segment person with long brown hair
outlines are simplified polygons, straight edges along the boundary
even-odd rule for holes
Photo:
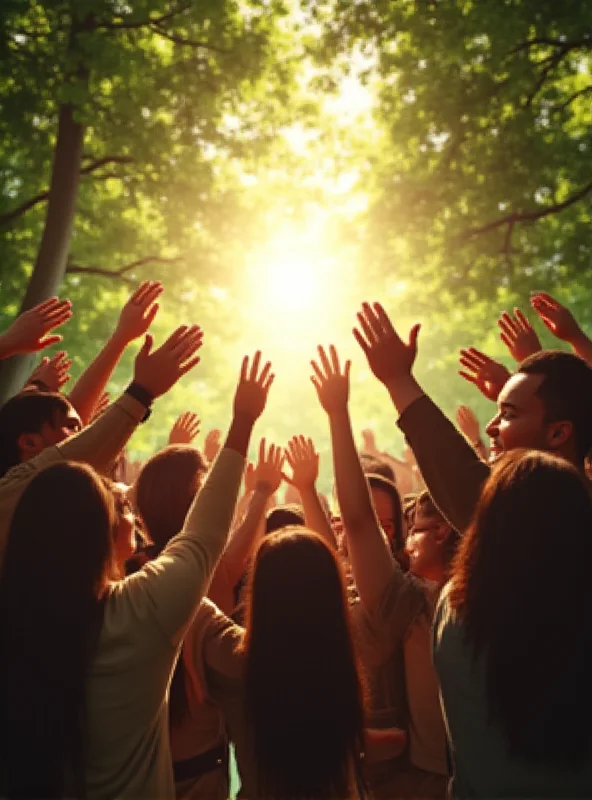
[[[434,622],[434,654],[455,769],[453,786],[455,798],[550,797],[592,797],[592,731],[589,718],[592,701],[589,661],[592,646],[590,568],[592,561],[592,505],[586,481],[568,461],[543,452],[515,450],[498,461],[485,485],[473,520],[461,541],[450,582],[445,589]]]
[[[196,637],[193,658],[209,697],[223,708],[235,746],[242,783],[241,796],[260,800],[365,797],[360,765],[364,734],[364,707],[362,686],[353,642],[343,574],[335,553],[321,536],[301,527],[291,527],[266,536],[257,549],[247,591],[247,620],[245,629],[235,624],[208,601],[203,602],[195,623],[202,625],[202,636]]]
[[[228,762],[228,743],[223,714],[216,705],[208,701],[198,678],[193,671],[191,658],[187,656],[196,636],[202,635],[193,625],[185,637],[182,652],[174,671],[170,689],[169,726],[176,796],[180,798],[204,798],[226,800],[229,787]],[[207,465],[199,450],[189,445],[170,445],[148,460],[139,474],[135,488],[136,507],[146,535],[152,543],[146,550],[149,558],[157,557],[179,530],[207,471]],[[259,458],[254,475],[254,487],[245,516],[233,530],[226,548],[214,572],[207,595],[229,615],[233,610],[232,589],[242,575],[269,498],[281,480],[281,450],[263,440],[259,449]]]
[[[234,402],[234,414],[226,443],[190,509],[182,529],[157,558],[123,581],[112,581],[115,514],[112,495],[91,467],[64,462],[50,466],[30,480],[15,510],[10,527],[0,588],[0,703],[0,794],[4,797],[174,797],[168,733],[167,695],[171,674],[184,635],[207,588],[209,578],[223,550],[231,523],[253,425],[264,409],[272,377],[269,363],[260,371],[258,352],[251,367],[245,358]]]

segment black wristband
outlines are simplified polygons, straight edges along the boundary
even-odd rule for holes
[[[154,398],[149,391],[139,384],[133,381],[124,392],[128,394],[140,403],[146,407],[146,413],[140,422],[145,422],[150,417],[152,409],[151,408]]]

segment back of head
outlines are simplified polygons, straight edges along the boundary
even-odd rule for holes
[[[520,365],[518,371],[525,374],[542,376],[543,380],[537,392],[545,408],[545,419],[546,423],[569,420],[573,426],[574,449],[577,457],[582,463],[592,448],[592,368],[581,358],[571,353],[560,351],[541,351],[525,359]]]
[[[71,408],[69,403],[60,393],[55,393],[32,391],[25,391],[8,400],[0,409],[0,477],[4,476],[8,470],[20,463],[21,457],[18,441],[23,434],[30,433],[38,433],[45,424],[53,424],[59,411],[67,411]]]
[[[188,445],[172,445],[163,449],[146,462],[141,471],[136,484],[136,507],[149,536],[155,544],[158,552],[182,529],[187,513],[198,490],[203,476],[207,468],[205,461],[199,450]]]
[[[380,457],[368,453],[362,452],[360,455],[360,461],[364,474],[370,474],[379,475],[383,477],[394,484],[396,484],[396,476],[394,470],[386,460]]]
[[[336,557],[319,536],[302,528],[292,528],[265,538],[257,551],[249,589],[248,621],[245,642],[245,696],[247,720],[253,738],[259,797],[298,798],[351,797],[352,775],[362,746],[363,726],[363,707],[361,686],[352,639],[343,579]]]
[[[0,585],[0,682],[5,689],[0,696],[0,788],[3,797],[55,797],[69,794],[80,796],[84,776],[85,700],[89,665],[100,630],[102,599],[112,567],[112,531],[115,520],[113,502],[101,479],[86,465],[61,462],[40,472],[25,490],[12,517]]]
[[[285,504],[276,506],[267,513],[266,518],[265,530],[266,534],[270,534],[290,526],[303,526],[305,522],[304,512],[302,506],[295,504]]]
[[[468,642],[486,659],[488,706],[491,720],[500,726],[512,755],[526,762],[577,766],[591,757],[592,739],[587,710],[592,706],[592,687],[588,673],[589,653],[592,649],[592,630],[589,623],[590,593],[589,571],[592,560],[592,504],[588,488],[576,470],[564,460],[538,451],[513,451],[498,462],[485,486],[472,523],[461,542],[455,562],[449,602],[462,619]],[[562,731],[560,736],[551,736],[549,731]]]

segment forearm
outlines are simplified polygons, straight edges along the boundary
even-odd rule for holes
[[[408,374],[391,381],[385,385],[393,403],[400,416],[409,406],[419,398],[423,396],[424,392],[412,374]]]
[[[581,333],[570,342],[574,350],[574,352],[592,366],[592,340],[582,331],[579,332]]]
[[[239,453],[245,458],[247,454],[250,441],[255,421],[249,417],[241,415],[234,415],[225,443],[225,448],[234,450]]]
[[[333,456],[334,472],[338,501],[342,520],[347,531],[354,535],[368,523],[376,523],[375,515],[367,482],[362,469],[356,447],[349,414],[346,408],[343,412],[329,416]]]
[[[107,342],[104,347],[79,378],[69,395],[70,401],[79,413],[84,424],[88,424],[92,416],[97,404],[122,356],[128,342],[115,334]]]
[[[232,532],[224,553],[224,561],[230,582],[234,585],[242,576],[261,530],[261,523],[264,517],[266,506],[269,496],[269,491],[263,487],[258,487],[251,493],[247,510],[243,520],[236,526]]]
[[[0,334],[0,360],[8,358],[15,354],[15,352],[11,344],[10,339],[6,334]]]
[[[320,536],[331,549],[337,550],[337,545],[332,528],[322,505],[317,491],[315,485],[305,487],[301,487],[299,491],[304,511],[306,526]]]

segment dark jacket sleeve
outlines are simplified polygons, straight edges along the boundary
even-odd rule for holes
[[[462,534],[471,520],[483,485],[489,474],[489,467],[481,461],[465,439],[429,397],[424,395],[411,404],[400,417],[398,424],[413,451],[425,483],[435,503],[451,525]]]

